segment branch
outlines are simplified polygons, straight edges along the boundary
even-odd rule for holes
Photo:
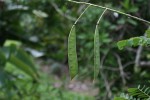
[[[74,23],[70,31],[71,32],[73,28],[74,28],[76,24],[82,16],[90,6],[90,4],[80,15],[76,21]]]
[[[139,64],[139,66],[143,67],[147,67],[150,68],[150,61],[145,62],[147,61],[141,61]]]
[[[108,55],[108,51],[102,58],[100,68],[100,72],[101,76],[104,81],[106,90],[109,98],[112,98],[111,86],[108,81],[107,77],[105,73],[103,73],[103,65],[107,55]]]
[[[82,5],[78,8],[77,13],[83,12],[82,11],[86,6],[87,5]],[[86,0],[83,2],[89,2],[91,0]]]
[[[135,63],[135,67],[139,67],[140,65],[140,61],[141,55],[143,48],[143,46],[139,46],[136,53]],[[144,36],[146,36],[146,33],[144,33]],[[150,27],[148,28],[149,30],[150,28]],[[141,65],[143,65],[142,63]],[[144,64],[145,66],[145,63]],[[147,63],[146,64],[147,66]]]
[[[51,2],[52,5],[59,14],[64,17],[70,20],[75,21],[76,19],[75,18],[70,16],[63,13],[54,2]]]
[[[114,55],[116,56],[118,62],[120,73],[120,75],[122,79],[123,84],[125,85],[126,83],[124,70],[123,72],[123,66],[121,62],[121,59],[119,55],[115,53]]]
[[[89,5],[80,15],[76,21],[75,21],[74,25],[76,25],[76,24],[82,16],[91,5]]]
[[[107,10],[107,8],[106,8],[101,15],[98,20],[96,25],[95,32],[96,33],[97,28],[98,30],[98,26],[100,22],[100,21]]]
[[[135,67],[139,67],[140,60],[142,51],[143,50],[143,46],[139,46],[136,53],[135,63]]]
[[[106,7],[102,6],[89,3],[85,2],[81,2],[69,0],[67,1],[70,2],[79,4],[83,4],[92,6],[97,7],[104,9],[106,9],[113,12],[117,12],[118,13],[132,18],[146,23],[149,24],[150,24],[150,22],[146,20],[140,18],[126,13],[113,9]]]

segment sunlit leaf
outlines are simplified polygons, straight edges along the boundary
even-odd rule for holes
[[[128,100],[122,97],[115,97],[114,100]]]
[[[34,73],[34,72],[30,67],[30,66],[25,63],[23,63],[25,62],[21,60],[12,54],[10,57],[9,62],[15,65],[15,66],[23,71],[32,77],[32,78],[37,79],[36,73]]]
[[[37,16],[43,18],[49,17],[48,16],[48,14],[42,11],[38,10],[33,10],[33,13]]]
[[[122,50],[127,44],[127,40],[122,40],[118,42],[117,45],[120,50]]]
[[[20,46],[21,44],[21,42],[20,41],[12,40],[6,40],[4,44],[4,46],[8,46],[13,45]]]
[[[118,48],[121,50],[126,47],[129,46],[129,47],[136,46],[141,46],[139,45],[145,46],[149,46],[150,44],[150,38],[148,38],[144,36],[139,36],[141,37],[134,37],[126,40],[122,40],[117,43]]]
[[[135,46],[139,45],[141,39],[139,38],[141,37],[135,37],[131,39],[133,40],[133,46]]]
[[[17,57],[21,60],[25,62],[23,63],[26,63],[29,67],[30,65],[30,67],[34,72],[35,73],[37,74],[37,69],[35,68],[35,64],[33,62],[31,58],[23,49],[19,48],[17,51],[16,56]]]
[[[149,39],[150,37],[150,29],[146,30],[146,35]]]
[[[78,63],[77,59],[76,46],[76,37],[75,26],[73,26],[70,32],[68,39],[68,58],[69,70],[71,78],[72,79],[77,75],[78,71]]]
[[[150,87],[144,87],[146,86],[141,87],[139,84],[138,88],[129,88],[128,90],[129,94],[133,96],[133,97],[137,97],[141,99],[139,100],[148,100],[149,97],[150,99]]]

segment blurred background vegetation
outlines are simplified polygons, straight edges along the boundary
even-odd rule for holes
[[[70,29],[76,19],[84,9],[86,5],[79,5],[67,2],[64,0],[0,0],[0,99],[3,100],[75,100],[111,100],[114,96],[118,95],[129,87],[135,87],[139,84],[146,84],[150,76],[150,58],[149,47],[129,47],[124,50],[119,51],[116,45],[116,42],[123,39],[127,39],[131,37],[139,36],[143,36],[148,25],[142,22],[134,20],[125,16],[115,13],[107,11],[103,19],[100,23],[100,29],[101,63],[103,67],[102,72],[103,75],[98,77],[96,84],[92,84],[93,76],[93,39],[95,26],[98,18],[102,12],[102,9],[91,7],[84,15],[77,25],[77,48],[79,64],[79,75],[72,81],[69,80],[67,52],[67,40]],[[118,1],[114,0],[83,0],[83,1],[105,6],[119,10],[150,21],[150,0],[122,0]]]

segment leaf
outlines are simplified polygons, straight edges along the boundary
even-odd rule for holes
[[[147,45],[150,45],[150,38],[147,38]]]
[[[76,37],[75,26],[73,26],[70,32],[68,39],[68,58],[69,70],[71,78],[72,79],[77,75],[78,71],[78,64],[77,60],[76,45]]]
[[[117,43],[118,48],[121,50],[125,47],[129,46],[130,47],[135,46],[133,47],[137,46],[141,46],[139,45],[144,46],[149,46],[150,44],[150,38],[148,38],[144,36],[139,36],[141,37],[134,37],[126,40],[122,40]]]
[[[6,40],[4,44],[4,46],[11,46],[12,44],[18,46],[22,45],[21,44],[21,42],[14,40]]]
[[[2,64],[3,66],[6,61],[6,58],[4,53],[3,53],[1,49],[0,50],[0,67]]]
[[[126,20],[131,24],[135,26],[137,26],[137,22],[134,20],[130,19]]]
[[[6,58],[4,54],[0,48],[0,59],[1,61],[5,61],[6,59]]]
[[[131,96],[140,98],[140,100],[147,100],[150,96],[150,92],[149,94],[150,90],[149,92],[150,88],[150,87],[146,87],[144,86],[142,87],[138,86],[138,88],[129,88],[128,91]]]
[[[17,51],[16,56],[17,57],[21,60],[25,62],[23,63],[25,63],[30,66],[30,67],[34,72],[35,73],[38,75],[37,70],[34,63],[33,62],[31,58],[23,49],[19,48]]]
[[[140,43],[141,38],[139,37],[134,37],[133,39],[132,37],[133,43],[134,46],[138,46]]]
[[[37,16],[43,18],[49,17],[48,16],[48,14],[42,11],[38,10],[33,10],[33,13]]]
[[[9,61],[11,63],[15,65],[15,66],[23,71],[33,78],[36,79],[37,79],[36,73],[34,73],[34,72],[30,67],[30,66],[25,63],[23,63],[25,62],[21,60],[12,54],[11,55]]]
[[[118,42],[117,41],[117,45],[120,50],[122,50],[127,44],[127,40],[122,40]]]
[[[129,88],[128,91],[130,93],[134,92],[138,90],[137,88]]]
[[[150,29],[148,29],[147,31],[146,29],[146,34],[147,38],[150,38]]]
[[[115,97],[114,100],[128,100],[122,97]]]
[[[94,81],[98,75],[99,71],[100,63],[100,50],[99,45],[100,47],[99,39],[99,35],[98,28],[96,28],[94,36]]]
[[[133,38],[130,38],[126,40],[126,45],[124,47],[128,46],[131,47],[133,46]]]

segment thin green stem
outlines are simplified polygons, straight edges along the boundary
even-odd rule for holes
[[[74,23],[70,31],[71,32],[73,28],[74,28],[76,24],[86,11],[91,5],[90,5],[86,8],[85,9],[80,15]]]
[[[98,20],[96,26],[98,26],[100,22],[100,21],[107,10],[107,8],[106,8],[101,15]]]
[[[106,7],[102,6],[89,3],[85,2],[81,2],[69,0],[67,1],[79,4],[83,4],[92,6],[102,8],[102,9],[106,9],[107,8],[107,10],[119,13],[120,14],[127,16],[140,21],[144,22],[148,24],[150,24],[150,21],[145,20],[135,16],[122,12],[117,10]]]
[[[76,25],[76,24],[86,11],[91,5],[89,5],[80,15],[76,21],[75,21],[74,25]]]

